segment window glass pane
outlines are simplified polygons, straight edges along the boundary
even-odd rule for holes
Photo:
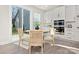
[[[23,29],[26,30],[30,30],[30,11],[28,10],[23,9]]]
[[[34,21],[36,21],[40,22],[40,14],[39,13],[35,13],[34,16]]]

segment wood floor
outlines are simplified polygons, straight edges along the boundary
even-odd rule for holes
[[[1,45],[0,46],[0,54],[28,54],[28,49],[22,48],[24,47],[19,47],[19,46],[13,43],[9,43],[11,44]],[[75,52],[70,49],[65,48],[60,46],[55,45],[54,47],[50,45],[52,44],[50,44],[51,42],[50,40],[48,43],[44,43],[44,54],[76,54],[76,52]],[[59,44],[72,47],[79,49],[79,42],[69,41],[68,41],[61,39],[55,39],[55,44]],[[40,54],[40,52],[41,48],[39,47],[32,47],[32,54]],[[77,52],[79,52],[78,50]]]
[[[55,39],[55,43],[58,44],[59,44],[72,47],[77,48],[79,49],[79,41],[74,41],[65,39],[58,37],[56,38]]]
[[[6,45],[0,46],[0,54],[28,54],[28,49],[25,49],[21,47],[16,46],[18,45],[12,44],[8,44]],[[46,44],[45,43],[44,54],[76,54],[68,49],[61,47],[57,46],[53,47],[48,44]],[[38,53],[36,54],[40,53],[40,47],[36,47],[32,48],[32,53],[34,54]]]

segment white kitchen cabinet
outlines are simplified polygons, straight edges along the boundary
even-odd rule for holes
[[[77,5],[75,6],[76,12],[76,16],[79,15],[79,5]]]
[[[69,6],[65,6],[65,16],[66,14],[65,23],[65,27],[66,25],[65,30],[65,38],[67,38],[67,39],[76,41],[77,40],[76,37],[76,32],[77,34],[76,29],[77,31],[76,27],[77,23],[76,25],[77,21],[76,18],[77,20],[76,15],[76,6],[74,5],[67,5]],[[72,25],[72,28],[71,28],[66,27],[69,25],[67,24]],[[68,23],[69,22],[71,23]]]
[[[53,15],[55,20],[58,20],[65,19],[65,6],[60,6],[62,7],[57,8],[54,10],[53,11]]]
[[[67,21],[71,20],[69,21],[75,20],[75,14],[76,16],[75,8],[74,4],[73,6],[71,5],[67,5],[69,6],[65,6],[65,16],[66,14],[65,18],[66,16],[66,21],[69,20]]]
[[[76,22],[74,26],[74,40],[79,41],[79,5],[77,5],[75,6],[76,12],[75,20]]]
[[[60,7],[58,10],[60,11],[58,11],[59,15],[59,19],[65,19],[65,6],[62,6],[64,7]]]

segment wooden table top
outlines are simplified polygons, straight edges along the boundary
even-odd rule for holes
[[[38,31],[49,32],[49,30],[48,30],[40,30]],[[23,32],[30,32],[32,30],[26,30]],[[37,31],[39,30],[35,30],[33,31]]]

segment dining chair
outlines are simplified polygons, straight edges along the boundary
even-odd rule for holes
[[[50,42],[52,46],[53,45],[54,47],[55,42],[54,38],[55,40],[55,32],[54,28],[50,28],[48,33],[46,34],[45,34],[44,38],[45,42],[50,44]]]
[[[29,35],[25,34],[24,33],[22,28],[18,28],[17,31],[18,31],[19,39],[19,47],[22,43],[23,45],[23,41],[27,41],[27,43],[29,39]]]
[[[32,30],[30,31],[30,35],[29,48],[29,53],[33,52],[31,50],[32,45],[33,46],[40,46],[41,48],[41,53],[43,53],[43,31],[39,30]]]
[[[54,46],[55,42],[55,32],[54,28],[50,28],[50,34],[53,46]]]

